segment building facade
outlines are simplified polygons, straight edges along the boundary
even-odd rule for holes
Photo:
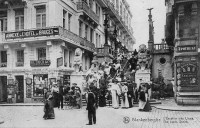
[[[74,71],[75,57],[75,49],[80,48],[82,54],[81,59],[81,67],[78,71],[87,71],[90,67],[93,54],[96,50],[95,47],[103,47],[105,40],[104,25],[104,9],[109,8],[106,0],[0,0],[0,24],[1,28],[0,41],[0,97],[1,102],[7,100],[7,97],[11,92],[14,102],[40,102],[43,95],[43,87],[51,88],[50,86],[51,82],[59,80],[63,85],[71,85],[70,79],[71,75]],[[131,28],[129,19],[126,24]],[[125,45],[132,44],[127,40]],[[126,15],[125,19],[131,18]]]
[[[166,40],[168,44],[169,45],[174,47],[174,53],[173,57],[174,67],[174,74],[175,82],[174,80],[175,88],[175,98],[178,104],[200,104],[200,86],[199,77],[200,73],[199,68],[199,61],[200,63],[199,56],[199,25],[200,15],[199,17],[200,11],[200,1],[198,0],[166,0],[165,2],[166,4],[167,10],[166,17],[167,15],[166,22]]]

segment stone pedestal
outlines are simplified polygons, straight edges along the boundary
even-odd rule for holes
[[[140,82],[145,83],[149,83],[150,81],[150,70],[145,69],[147,70],[143,70],[139,69],[141,70],[137,70],[135,76],[135,81],[137,84],[137,88],[139,88]],[[149,98],[151,98],[152,90],[150,89],[148,90]],[[142,81],[139,80],[142,79]]]
[[[141,82],[145,83],[149,83],[150,81],[150,70],[146,70],[148,69],[144,70],[137,70],[135,76],[135,82],[137,83],[137,87],[139,87],[140,81],[141,78],[143,80]]]
[[[70,77],[70,78],[71,87],[73,83],[76,83],[79,88],[80,86],[81,91],[83,91],[83,85],[82,87],[84,80],[85,82],[84,75],[85,77],[85,73],[81,72],[73,72]]]

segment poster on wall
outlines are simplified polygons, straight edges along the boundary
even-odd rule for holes
[[[48,74],[36,74],[34,75],[33,76],[33,96],[36,97],[42,97],[43,95],[43,88],[45,87],[49,88],[48,85]]]
[[[32,92],[32,79],[30,78],[26,78],[26,98],[31,98]]]
[[[49,86],[50,90],[52,88],[51,84],[52,86],[53,82],[56,82],[56,78],[51,78],[49,79],[50,83]]]
[[[16,87],[14,79],[8,79],[7,82],[8,80],[7,85],[8,83],[7,87],[7,91],[8,95],[9,95],[13,96],[11,97],[14,98],[16,90]]]
[[[64,75],[63,78],[63,85],[66,86],[70,86],[70,75]]]

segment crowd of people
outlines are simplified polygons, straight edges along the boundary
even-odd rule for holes
[[[88,110],[88,117],[89,121],[88,125],[96,124],[96,109],[99,107],[111,106],[115,109],[120,109],[118,108],[126,109],[134,107],[134,102],[139,104],[139,111],[150,111],[151,107],[149,103],[149,90],[148,92],[149,87],[148,83],[140,83],[139,87],[134,81],[134,73],[131,71],[133,70],[131,66],[127,66],[127,70],[125,73],[121,64],[123,60],[117,60],[114,62],[109,64],[106,62],[102,64],[93,63],[91,67],[86,74],[85,80],[86,82],[84,88],[81,86],[77,86],[76,82],[69,86],[62,86],[61,84],[53,83],[51,89],[49,90],[44,89],[44,104],[45,102],[44,109],[44,119],[55,118],[54,112],[53,108],[57,107],[59,109],[63,109],[63,101],[68,100],[68,105],[79,109],[82,108],[82,99],[85,98],[87,105],[86,109]],[[128,60],[126,57],[124,60]]]
[[[59,83],[53,82],[51,86],[52,86],[51,89],[48,90],[48,88],[44,88],[44,113],[45,113],[43,117],[45,119],[55,119],[54,108],[58,108],[60,110],[64,110],[63,106],[63,102],[65,102],[66,101],[70,107],[78,108],[78,109],[82,108],[82,96],[80,87],[78,87],[76,83],[73,83],[73,86],[64,86]]]

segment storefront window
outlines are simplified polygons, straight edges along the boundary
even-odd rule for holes
[[[35,74],[37,75],[33,75],[33,96],[38,97],[44,96],[43,95],[43,88],[45,87],[49,88],[48,83],[48,75],[46,74]]]

